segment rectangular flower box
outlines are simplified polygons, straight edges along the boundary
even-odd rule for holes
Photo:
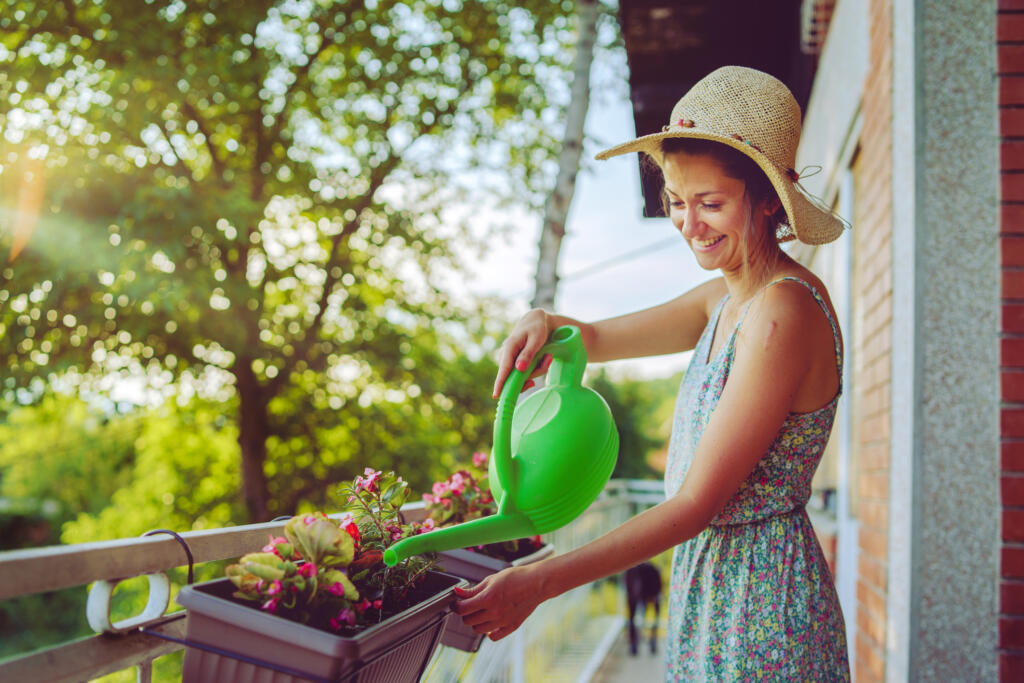
[[[485,577],[511,566],[522,566],[536,562],[553,554],[554,546],[550,544],[545,544],[529,555],[521,557],[510,562],[469,550],[459,549],[439,553],[438,566],[444,571],[474,583],[481,581]],[[472,627],[465,624],[460,615],[453,613],[442,636],[442,645],[468,652],[477,652],[481,645],[484,635],[476,632]]]
[[[349,683],[414,683],[419,680],[439,642],[451,612],[455,586],[466,587],[467,581],[446,573],[432,571],[427,574],[422,591],[428,596],[415,605],[350,637],[334,634],[256,609],[232,597],[235,588],[227,578],[183,587],[176,600],[188,610],[187,646],[182,679],[190,683],[290,683],[302,681],[345,681]]]

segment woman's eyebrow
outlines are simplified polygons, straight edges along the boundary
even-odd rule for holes
[[[701,198],[705,196],[715,194],[724,193],[724,191],[715,189],[716,190],[709,190],[702,192],[695,193],[695,197]],[[666,185],[665,189],[668,193],[673,195],[679,197],[680,195]]]

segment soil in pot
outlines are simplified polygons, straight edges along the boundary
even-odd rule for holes
[[[325,632],[344,637],[352,637],[373,626],[435,595],[440,591],[453,585],[451,578],[442,574],[428,573],[411,588],[400,593],[393,589],[387,594],[382,595],[378,589],[357,583],[356,586],[361,595],[372,600],[381,599],[383,603],[381,610],[370,608],[364,613],[365,617],[364,622],[353,626],[344,625],[341,629],[334,629],[330,624],[331,619],[335,617],[338,611],[336,606],[326,605],[312,613],[302,610],[279,607],[273,614],[278,617],[284,618]],[[259,602],[235,597],[235,586],[229,582],[210,582],[212,583],[195,586],[195,590],[218,597],[257,611],[263,611]]]
[[[543,546],[543,542],[537,542],[530,538],[519,539],[518,547],[514,549],[510,549],[511,544],[502,542],[488,544],[481,546],[468,547],[466,550],[472,551],[510,563],[516,560],[534,553]]]

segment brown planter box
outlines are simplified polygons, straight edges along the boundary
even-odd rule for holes
[[[458,549],[439,553],[438,566],[444,571],[472,582],[476,583],[488,576],[508,567],[526,565],[543,559],[553,554],[555,546],[546,544],[533,553],[509,562],[468,550]],[[442,636],[442,644],[447,647],[451,647],[468,652],[477,652],[485,635],[477,633],[471,626],[466,625],[458,614],[452,614]]]
[[[440,640],[455,597],[452,587],[468,585],[464,579],[440,572],[428,572],[426,586],[435,591],[430,598],[351,637],[336,635],[243,605],[230,597],[235,588],[226,578],[184,587],[176,600],[188,610],[187,646],[182,679],[186,683],[291,683],[301,681],[344,681],[348,683],[414,683],[419,680]]]

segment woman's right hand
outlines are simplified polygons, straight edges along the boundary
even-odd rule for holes
[[[551,323],[550,317],[543,309],[533,309],[523,316],[516,324],[512,331],[499,348],[498,367],[492,398],[498,399],[505,382],[514,367],[520,371],[525,372],[536,353],[548,340],[551,331],[550,327]],[[546,372],[551,362],[551,357],[547,356],[533,371],[527,379],[529,380]],[[532,385],[532,380],[524,383],[524,390]]]

